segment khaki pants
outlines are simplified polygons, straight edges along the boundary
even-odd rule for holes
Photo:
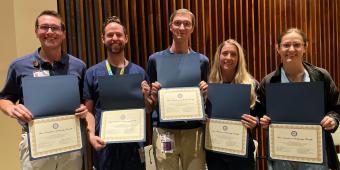
[[[82,166],[82,156],[81,151],[77,151],[63,154],[34,160],[30,160],[30,155],[29,151],[27,133],[23,133],[25,134],[22,134],[22,139],[19,145],[20,158],[22,170],[81,170]]]
[[[187,170],[205,170],[205,155],[203,142],[204,138],[203,132],[202,128],[188,129],[174,129],[154,128],[153,133],[153,144],[156,164],[157,170],[180,170],[178,169]],[[169,132],[174,143],[173,149],[173,153],[166,153],[162,152],[161,145],[161,140],[160,138],[161,134],[166,134],[164,133]]]

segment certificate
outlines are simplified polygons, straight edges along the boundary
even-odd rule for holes
[[[57,154],[72,151],[78,150],[82,148],[82,142],[79,118],[73,115],[68,115],[66,116],[58,116],[47,118],[33,119],[29,124],[29,132],[28,134],[30,146],[30,153],[32,158],[35,159],[43,157]]]
[[[204,115],[202,96],[198,87],[184,87],[182,88],[163,88],[159,90],[159,101],[160,121],[162,122],[171,121],[175,121],[198,120],[202,120]]]
[[[209,119],[206,124],[205,139],[205,147],[206,149],[218,152],[238,155],[245,156],[247,153],[247,130],[242,124],[240,121],[236,121],[217,119]]]
[[[287,160],[292,161],[304,162],[313,163],[323,163],[323,152],[322,127],[319,125],[304,125],[282,124],[271,124],[269,127],[269,147],[270,151],[269,154],[271,159]]]
[[[122,110],[106,111],[102,112],[100,132],[100,136],[105,142],[110,143],[119,143],[134,142],[145,141],[145,113],[144,109],[125,109],[127,110]]]

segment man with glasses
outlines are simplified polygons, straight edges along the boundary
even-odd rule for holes
[[[27,170],[36,169],[51,170],[72,169],[76,170],[82,168],[82,153],[79,151],[43,158],[35,160],[31,160],[30,157],[27,135],[28,128],[26,124],[32,120],[32,113],[23,105],[22,78],[27,76],[32,77],[38,77],[60,75],[73,75],[77,77],[79,81],[80,89],[81,89],[86,68],[85,64],[80,60],[62,51],[62,42],[65,38],[65,26],[59,14],[55,11],[45,10],[38,15],[35,24],[35,33],[40,42],[41,47],[31,54],[24,56],[13,61],[9,67],[6,83],[0,94],[0,110],[5,114],[12,118],[17,119],[23,129],[22,138],[19,147],[22,169]],[[81,118],[85,118],[88,111],[85,106],[81,104],[78,109],[75,110],[75,115]]]
[[[165,123],[159,121],[159,109],[157,105],[152,116],[154,129],[153,130],[153,145],[155,156],[156,166],[158,170],[168,169],[175,170],[181,169],[186,170],[200,170],[205,169],[205,155],[203,145],[203,126],[201,121],[189,121],[169,122]],[[198,85],[203,94],[206,94],[207,86],[206,82],[207,80],[208,68],[209,66],[207,57],[192,50],[189,45],[189,40],[195,25],[195,17],[192,12],[186,9],[178,9],[171,15],[169,25],[171,33],[172,33],[173,41],[170,47],[166,50],[154,53],[149,57],[148,66],[148,74],[152,83],[151,95],[150,96],[155,106],[158,101],[157,97],[158,91],[163,85],[158,82],[160,77],[157,74],[157,62],[166,57],[173,57],[176,55],[183,55],[183,57],[191,56],[199,58],[200,66],[200,73],[199,73],[201,82]]]

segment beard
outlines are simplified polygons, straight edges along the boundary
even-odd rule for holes
[[[124,44],[118,43],[120,44],[112,44],[110,45],[111,46],[105,45],[108,51],[113,54],[118,54],[122,52],[122,50],[123,52],[125,48],[125,44]]]

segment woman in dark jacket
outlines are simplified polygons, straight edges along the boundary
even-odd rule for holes
[[[266,113],[265,106],[266,102],[265,101],[265,88],[266,84],[271,83],[305,82],[311,82],[320,81],[324,82],[325,104],[325,117],[319,122],[325,131],[326,153],[327,151],[326,157],[327,163],[322,165],[298,162],[282,161],[268,161],[268,165],[269,169],[283,169],[287,170],[292,169],[309,169],[326,170],[330,169],[339,170],[340,168],[333,141],[330,133],[335,132],[339,125],[340,116],[339,115],[340,111],[339,110],[340,106],[339,93],[329,73],[325,69],[314,66],[308,63],[304,62],[304,58],[307,48],[307,41],[306,34],[302,31],[292,27],[282,34],[278,39],[278,44],[275,46],[282,62],[279,68],[265,77],[260,84],[258,91],[258,97],[260,101],[260,109],[262,113]],[[265,115],[260,120],[261,125],[266,128],[270,125],[270,117]]]

